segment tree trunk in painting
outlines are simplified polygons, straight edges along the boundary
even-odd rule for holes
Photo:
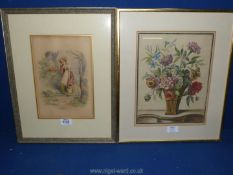
[[[80,101],[83,102],[84,102],[86,97],[84,97],[88,94],[86,93],[87,91],[87,86],[85,82],[86,78],[85,80],[85,70],[86,72],[85,67],[85,63],[84,59],[81,59],[80,62],[79,70],[80,78],[80,82],[79,84],[81,92],[80,97]]]

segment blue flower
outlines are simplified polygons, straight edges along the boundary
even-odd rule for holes
[[[161,54],[159,53],[161,52],[157,52],[153,55],[152,60],[156,60],[155,61],[159,59]]]
[[[161,56],[160,52],[156,52],[153,56],[151,61],[151,65],[150,63],[151,68],[155,68],[155,67],[157,64],[158,66],[157,61],[160,57]]]
[[[150,66],[152,67],[150,68],[155,68],[156,65],[158,65],[156,60],[153,59],[151,62]]]

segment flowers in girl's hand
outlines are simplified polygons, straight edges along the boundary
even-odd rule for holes
[[[164,65],[162,66],[167,66],[171,64],[173,60],[173,56],[170,54],[165,56],[160,60],[160,64]]]
[[[191,95],[195,95],[195,94],[200,92],[202,88],[202,83],[200,82],[194,81],[196,82],[194,82],[189,86],[188,90],[188,94]]]
[[[200,54],[200,50],[201,50],[200,46],[195,42],[189,42],[187,46],[188,50],[190,50],[190,52]]]
[[[155,77],[149,77],[147,78],[146,79],[146,84],[149,88],[153,89],[157,87],[159,84],[159,79]]]

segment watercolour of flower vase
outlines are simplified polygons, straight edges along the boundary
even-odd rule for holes
[[[191,102],[198,101],[198,94],[202,88],[202,83],[198,79],[200,76],[200,66],[204,65],[203,60],[200,55],[201,49],[196,42],[189,42],[185,47],[181,48],[177,48],[176,43],[176,39],[172,42],[165,41],[163,48],[155,47],[157,48],[153,50],[151,47],[147,47],[146,50],[147,57],[143,58],[150,68],[150,73],[146,72],[144,76],[146,86],[151,90],[144,96],[144,100],[147,102],[151,100],[152,95],[156,101],[156,95],[161,99],[164,97],[166,101],[166,115],[175,115],[179,113],[179,106],[183,98],[186,98],[186,103],[188,107]]]

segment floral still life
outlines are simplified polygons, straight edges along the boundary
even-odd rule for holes
[[[145,50],[146,54],[146,58],[143,58],[148,67],[150,71],[147,71],[143,77],[145,84],[148,88],[148,92],[145,94],[144,98],[145,102],[152,100],[159,100],[155,97],[159,97],[159,99],[163,99],[163,94],[166,101],[166,110],[165,114],[170,115],[176,115],[179,111],[179,106],[182,99],[185,98],[187,106],[189,106],[193,103],[199,100],[198,94],[202,89],[202,83],[200,78],[201,72],[201,66],[205,65],[201,55],[201,48],[196,41],[192,41],[185,43],[183,47],[178,47],[176,43],[176,39],[172,41],[165,41],[162,47],[160,46],[153,47],[148,44]]]

